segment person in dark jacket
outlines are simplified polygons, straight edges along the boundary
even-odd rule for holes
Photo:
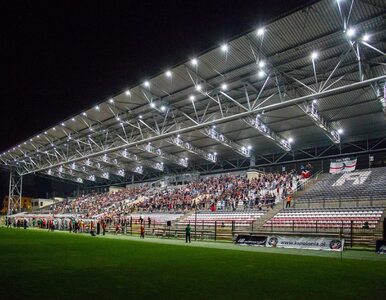
[[[189,243],[191,243],[191,230],[190,225],[189,223],[185,229],[186,235],[186,244],[189,240]]]

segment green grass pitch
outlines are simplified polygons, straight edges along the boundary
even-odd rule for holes
[[[360,255],[354,259],[345,257],[351,255],[343,253],[343,262],[337,253],[315,256],[321,252],[307,251],[306,255],[283,254],[280,249],[264,250],[253,250],[228,244],[214,243],[207,243],[215,246],[203,247],[193,241],[191,245],[186,245],[181,241],[175,241],[171,244],[154,240],[141,241],[137,238],[122,238],[94,237],[78,234],[32,230],[0,228],[0,241],[1,299],[234,299],[386,299],[386,258],[370,254],[368,259],[361,259]]]

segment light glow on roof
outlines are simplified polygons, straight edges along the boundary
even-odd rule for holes
[[[227,44],[223,44],[221,47],[222,52],[227,52],[228,50],[229,49]]]

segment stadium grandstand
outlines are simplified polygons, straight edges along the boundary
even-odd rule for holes
[[[238,236],[301,236],[345,238],[347,247],[355,245],[374,247],[377,240],[382,239],[386,205],[386,66],[386,11],[380,0],[354,1],[350,7],[340,1],[323,0],[283,16],[187,60],[90,107],[50,128],[45,129],[0,155],[0,164],[10,172],[6,222],[8,226],[28,226],[68,231],[125,234],[138,233],[143,224],[147,235],[176,238],[185,236],[186,225],[190,224],[194,239],[236,240]],[[78,187],[66,198],[28,212],[22,205],[22,183],[25,175],[37,175],[74,184]]]

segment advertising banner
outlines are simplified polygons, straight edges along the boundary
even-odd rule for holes
[[[356,169],[357,159],[353,159],[345,158],[346,159],[334,160],[336,161],[331,161],[330,166],[330,171],[328,171],[332,174],[349,172],[353,171]]]
[[[335,238],[319,237],[311,237],[289,236],[268,236],[266,244],[266,247],[290,248],[303,249],[319,250],[334,251],[342,251],[344,246],[344,239]]]
[[[241,245],[245,245],[260,246],[265,247],[267,240],[267,236],[261,236],[243,235],[238,235],[236,239],[235,243]]]

